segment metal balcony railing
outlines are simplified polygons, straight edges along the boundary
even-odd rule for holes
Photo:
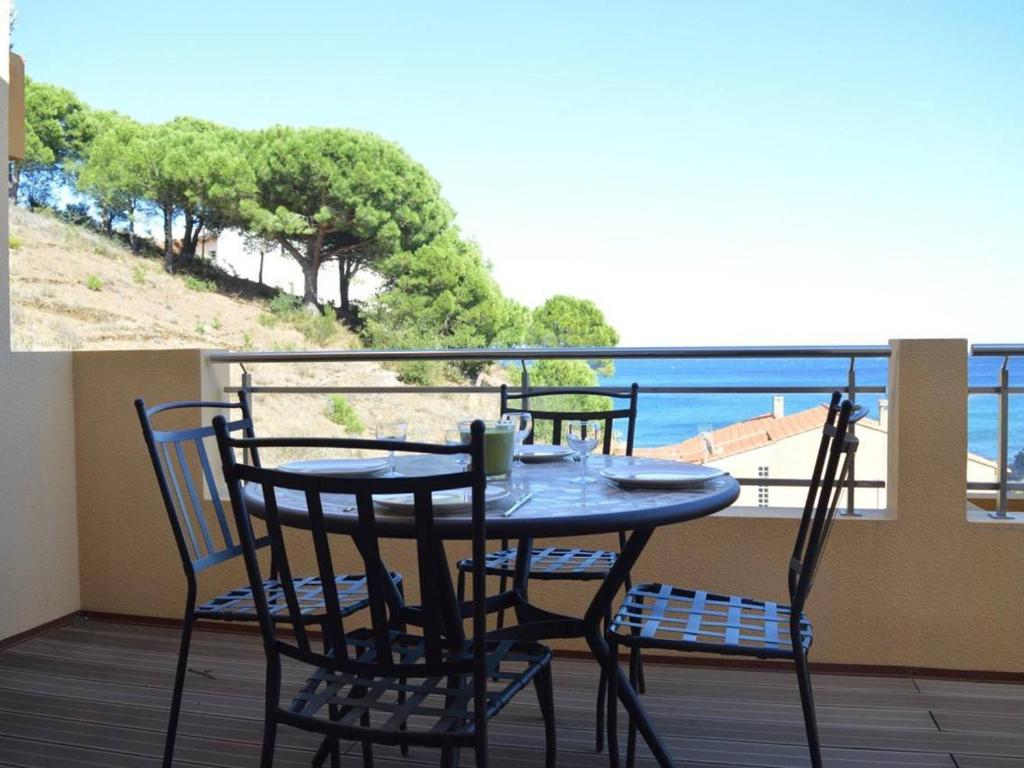
[[[857,346],[678,347],[600,347],[389,350],[369,349],[329,351],[250,352],[220,352],[211,354],[209,360],[214,363],[240,365],[242,372],[242,385],[225,387],[226,392],[245,391],[251,395],[270,394],[478,394],[499,391],[500,387],[465,385],[431,386],[303,386],[254,384],[248,364],[379,362],[386,363],[421,361],[451,362],[470,361],[518,362],[522,371],[521,387],[509,389],[516,392],[528,387],[539,395],[551,387],[530,387],[528,361],[555,359],[602,360],[611,359],[651,359],[674,360],[699,359],[839,359],[848,361],[845,380],[799,385],[787,384],[751,386],[691,386],[684,383],[674,386],[647,386],[638,381],[640,394],[702,394],[735,395],[758,394],[828,394],[839,389],[855,402],[859,394],[886,394],[886,386],[857,384],[857,360],[868,358],[889,358],[889,345],[864,345]],[[856,480],[855,467],[851,465],[846,496],[846,515],[856,515],[855,488],[885,489],[885,480]],[[785,478],[736,478],[742,485],[759,486],[807,487],[807,479]],[[614,392],[622,388],[604,386],[593,391]]]
[[[1024,394],[1024,386],[1010,386],[1010,359],[1017,357],[1024,357],[1024,345],[1014,344],[974,344],[971,348],[971,356],[978,357],[1003,358],[998,374],[998,383],[994,386],[968,386],[968,395],[993,395],[998,397],[997,428],[997,455],[998,471],[997,482],[993,483],[972,481],[967,483],[967,491],[996,491],[996,509],[989,515],[995,519],[1004,520],[1013,519],[1008,510],[1009,495],[1013,491],[1024,491],[1024,482],[1009,480],[1009,436],[1010,396]]]

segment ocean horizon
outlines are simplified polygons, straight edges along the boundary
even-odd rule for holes
[[[635,381],[643,387],[666,386],[824,386],[840,388],[847,384],[848,359],[756,359],[616,360],[613,376],[600,378],[600,385],[627,387]],[[636,442],[637,447],[653,447],[678,443],[708,429],[717,429],[773,411],[772,394],[643,394],[639,397]],[[968,430],[968,451],[990,459],[997,456],[998,398],[994,395],[973,395],[969,397]],[[866,358],[857,360],[857,383],[860,387],[887,385],[888,359]],[[970,358],[968,377],[970,386],[993,386],[997,384],[1001,360],[993,358]],[[1011,396],[1009,458],[1024,448],[1024,421],[1018,417],[1024,410],[1024,396]],[[827,394],[784,394],[784,412],[789,415],[827,402]],[[885,395],[859,394],[856,400],[869,408],[869,418],[878,419],[878,401]],[[1011,366],[1011,383],[1016,385],[1024,376],[1024,365]]]

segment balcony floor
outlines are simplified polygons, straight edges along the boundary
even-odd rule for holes
[[[80,621],[45,632],[0,653],[0,767],[89,766],[148,768],[159,764],[178,633],[171,629],[91,621]],[[815,679],[822,736],[829,767],[904,766],[959,768],[1024,768],[1024,685],[819,674]],[[797,692],[792,674],[649,665],[647,703],[677,757],[688,766],[808,766]],[[256,765],[261,728],[262,651],[255,636],[199,631],[194,642],[175,764],[228,767]],[[559,766],[597,768],[607,760],[593,752],[593,702],[596,678],[590,663],[556,658],[556,700],[559,723]],[[491,737],[493,768],[507,768],[543,765],[543,734],[533,695],[525,693],[493,722]],[[282,728],[277,766],[307,766],[315,737]],[[438,765],[438,752],[414,749],[410,764]],[[404,765],[395,750],[380,747],[378,766]],[[352,754],[342,764],[357,767],[362,761]],[[650,768],[652,761],[640,760],[637,765]]]

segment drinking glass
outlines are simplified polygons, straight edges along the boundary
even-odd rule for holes
[[[576,452],[579,457],[580,470],[577,478],[573,478],[570,482],[582,485],[597,482],[594,478],[588,476],[586,471],[587,459],[600,440],[602,425],[600,421],[591,420],[571,421],[566,424],[566,433],[568,446]]]
[[[381,441],[396,442],[405,442],[407,438],[408,427],[406,422],[402,421],[397,421],[393,422],[388,422],[377,425],[375,432],[376,438]],[[398,475],[395,469],[395,451],[390,449],[388,453],[389,463],[388,470],[385,477],[394,477]]]
[[[523,465],[521,458],[523,445],[525,440],[530,434],[533,428],[533,424],[532,415],[527,412],[512,412],[502,415],[501,420],[509,422],[514,425],[515,432],[514,441],[514,459],[513,466],[521,468]]]
[[[444,440],[446,445],[452,446],[459,445],[464,446],[468,444],[463,431],[459,427],[446,429]],[[460,470],[466,472],[472,457],[467,453],[461,453],[456,455],[457,460],[460,466]]]

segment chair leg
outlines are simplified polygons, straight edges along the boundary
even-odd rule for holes
[[[627,744],[627,768],[633,768],[635,763],[637,727],[632,715],[629,720],[629,724]],[[637,646],[630,649],[630,669],[629,680],[634,689],[637,689],[638,684],[640,660],[640,650]]]
[[[264,730],[260,764],[261,768],[273,768],[274,755],[276,742],[277,721],[275,715],[280,697],[280,670],[279,661],[275,658],[269,658],[267,666],[265,680],[265,697]]]
[[[459,747],[446,747],[442,749],[441,760],[441,768],[458,768],[461,755],[461,751]]]
[[[457,578],[457,599],[459,603],[465,602],[466,584],[466,572],[459,567]]]
[[[604,737],[605,707],[610,703],[606,700],[607,686],[607,680],[605,671],[602,667],[600,671],[596,710],[596,726],[595,730],[596,740],[596,751],[600,753],[604,747]],[[611,615],[609,611],[604,618],[604,628],[606,633],[611,623]]]
[[[610,768],[619,768],[619,749],[617,727],[618,697],[618,675],[613,673],[607,676],[607,695],[606,706],[607,724],[606,728],[609,762]],[[618,664],[618,644],[614,638],[609,637],[609,655],[614,664]]]
[[[489,762],[488,746],[485,744],[475,747],[476,768],[488,768]]]
[[[544,722],[545,734],[545,768],[555,768],[556,762],[556,727],[553,688],[553,679],[550,665],[546,665],[540,672],[534,680],[539,705]]]
[[[169,768],[173,765],[173,756],[184,685],[187,669],[193,622],[194,599],[190,594],[187,604],[182,629],[171,704],[169,713],[162,767]]]
[[[263,742],[261,752],[260,768],[273,768],[274,755],[276,740],[276,721],[269,719],[264,723],[264,731]]]
[[[817,768],[822,768],[823,764],[816,720],[816,716],[810,674],[805,653],[802,649],[795,652],[794,657],[798,679],[805,726],[812,767]]]

